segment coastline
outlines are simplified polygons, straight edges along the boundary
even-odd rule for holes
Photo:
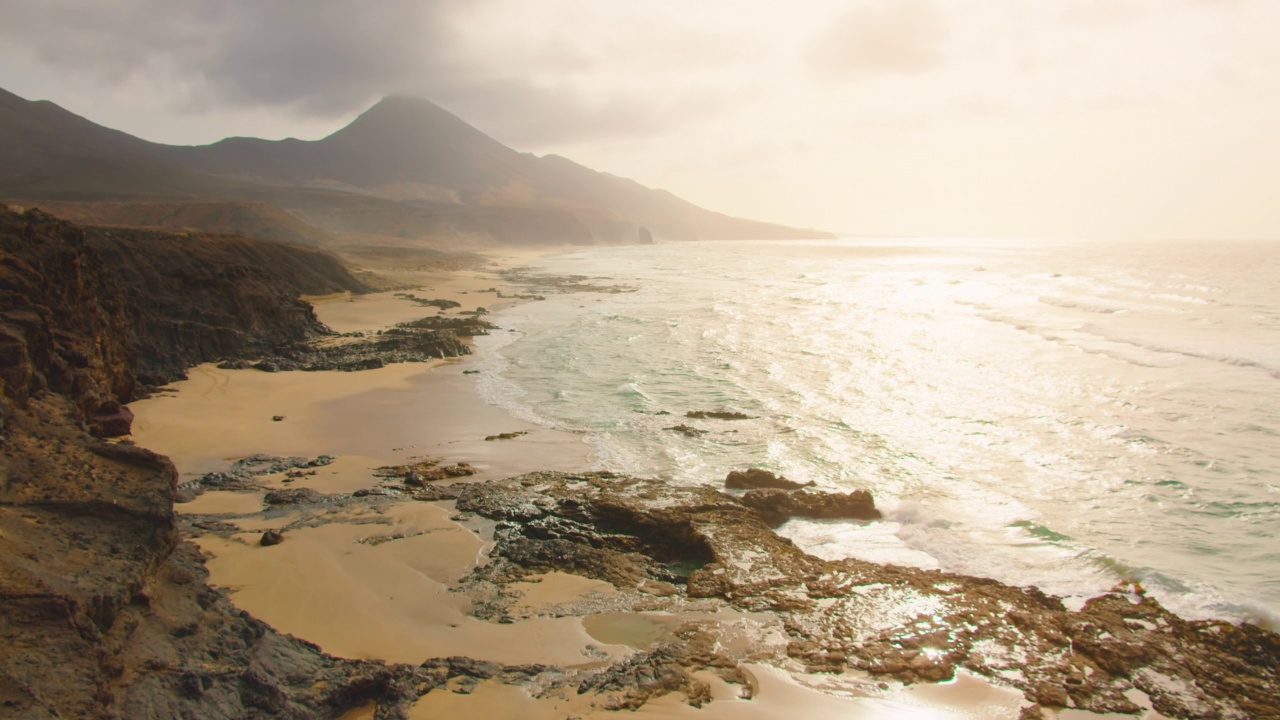
[[[481,559],[486,545],[472,529],[450,519],[448,503],[401,502],[375,508],[361,507],[324,519],[322,526],[288,531],[286,542],[266,553],[256,544],[262,532],[296,523],[308,510],[264,518],[262,499],[267,490],[309,488],[325,494],[350,493],[376,485],[375,469],[432,457],[446,464],[466,462],[476,471],[470,480],[498,479],[536,468],[579,470],[590,464],[589,450],[579,436],[534,426],[483,402],[465,371],[465,357],[422,363],[399,363],[364,371],[279,372],[199,366],[165,392],[134,403],[134,442],[169,457],[179,469],[181,483],[227,467],[230,460],[256,454],[337,458],[309,475],[292,479],[280,473],[264,476],[264,490],[255,492],[210,490],[175,509],[184,516],[216,517],[239,528],[227,538],[210,535],[191,537],[208,557],[212,584],[230,589],[234,603],[278,629],[319,644],[324,651],[346,657],[417,663],[428,657],[458,655],[507,664],[580,662],[591,639],[574,621],[548,620],[513,626],[484,623],[466,615],[466,600],[447,593],[447,584],[471,571]],[[359,297],[343,294],[311,299],[320,320],[337,332],[378,332],[433,312],[389,290]],[[426,296],[459,302],[458,313],[493,306],[493,295],[481,292],[499,281],[483,272],[415,273]],[[373,535],[410,535],[393,543],[362,545],[361,540]],[[520,432],[517,438],[487,442],[486,436]]]
[[[481,619],[469,613],[482,598],[458,592],[457,581],[483,563],[493,544],[494,521],[456,512],[451,501],[417,502],[399,499],[367,503],[261,509],[263,494],[211,490],[178,510],[188,522],[194,515],[231,526],[214,533],[182,523],[209,558],[211,584],[230,590],[233,602],[283,632],[291,633],[339,656],[412,663],[454,654],[506,665],[539,663],[571,668],[599,668],[641,652],[647,645],[634,639],[637,608],[621,603],[610,583],[553,571],[505,584],[525,604],[517,618]],[[530,425],[482,402],[464,359],[392,366],[358,372],[278,373],[198,367],[171,392],[135,404],[135,441],[172,458],[185,478],[224,467],[230,459],[261,452],[277,455],[337,455],[337,460],[287,484],[282,473],[263,477],[264,489],[309,488],[325,494],[348,494],[377,485],[372,470],[427,454],[448,463],[469,462],[479,472],[464,482],[501,479],[537,470],[581,471],[591,463],[580,437]],[[828,675],[825,687],[805,668],[743,663],[741,686],[705,669],[693,673],[714,701],[697,710],[675,691],[642,704],[636,712],[647,717],[775,717],[800,711],[823,717],[893,717],[915,710],[937,717],[1085,717],[1069,709],[1028,716],[1022,693],[959,670],[948,683],[917,682],[876,688],[856,673]],[[502,680],[471,681],[426,694],[413,709],[413,718],[448,711],[557,717],[568,713],[590,716],[602,708],[597,695],[534,697],[525,689]],[[315,299],[318,316],[337,331],[374,330],[430,312],[388,292],[370,296]],[[432,289],[427,296],[458,300],[467,311],[493,297],[478,292],[502,283],[479,275],[451,273],[447,290]],[[631,616],[626,632],[611,634],[584,622],[613,610]],[[283,528],[286,540],[276,547],[258,547],[262,531]],[[692,618],[671,610],[639,608],[640,613],[684,620]],[[511,440],[485,441],[487,434],[528,432]],[[775,622],[759,621],[757,629],[781,631]],[[1162,718],[1150,705],[1139,717]],[[1131,717],[1135,714],[1090,714],[1086,717]],[[793,672],[808,676],[810,684],[799,684]],[[372,717],[372,707],[348,717]],[[681,611],[707,613],[695,603]]]

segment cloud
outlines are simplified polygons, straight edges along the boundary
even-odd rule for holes
[[[294,104],[306,112],[324,115],[345,113],[379,95],[413,83],[416,78],[437,76],[450,64],[449,16],[459,3],[444,1],[397,0],[374,3],[353,3],[346,0],[310,0],[304,3],[247,1],[226,3],[220,11],[223,36],[206,58],[204,52],[186,59],[185,74],[202,76],[219,99],[247,105]]]
[[[348,118],[388,94],[416,94],[437,101],[506,142],[550,143],[559,140],[651,133],[677,125],[691,110],[708,109],[724,92],[716,87],[689,88],[664,86],[668,77],[634,87],[618,82],[620,74],[656,74],[707,42],[689,40],[668,25],[666,35],[626,28],[620,11],[568,3],[538,6],[538,23],[528,23],[528,8],[512,0],[380,0],[376,3],[335,0],[280,1],[272,0],[48,0],[18,5],[0,24],[0,42],[29,56],[41,66],[86,85],[143,88],[163,94],[165,105],[194,117],[216,111],[274,109],[303,120]],[[661,45],[664,37],[681,40],[675,47]],[[716,58],[728,54],[707,52],[703,57]]]
[[[335,115],[353,110],[377,96],[444,73],[451,63],[450,25],[463,0],[384,0],[375,4],[336,0],[309,0],[305,3],[244,0],[118,0],[108,4],[71,0],[48,0],[7,12],[0,34],[8,42],[26,46],[40,61],[71,73],[116,83],[138,76],[162,77],[174,87],[188,88],[182,102],[195,109],[210,104],[250,107],[267,105],[292,106],[301,114]]]
[[[946,21],[930,0],[876,0],[864,3],[840,17],[815,37],[808,48],[807,57],[809,68],[817,77],[828,80],[844,80],[878,74],[913,74],[925,72],[941,65],[943,60],[943,47],[948,35]]]

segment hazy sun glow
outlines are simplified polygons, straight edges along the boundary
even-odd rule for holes
[[[395,0],[372,8],[335,0],[291,8],[232,0],[176,10],[155,0],[126,0],[105,11],[68,0],[9,11],[0,33],[0,86],[30,98],[45,98],[111,126],[157,141],[203,144],[228,134],[317,137],[332,131],[385,93],[422,93],[519,151],[559,154],[731,214],[854,234],[1080,236],[1099,238],[1280,238],[1280,94],[1280,44],[1274,43],[1280,5],[1269,0],[882,0],[775,3],[708,0],[694,4],[587,2],[583,0]]]

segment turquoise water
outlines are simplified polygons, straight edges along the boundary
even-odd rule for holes
[[[590,249],[539,259],[528,270],[535,274],[592,276],[597,283],[634,285],[636,292],[555,294],[496,314],[505,332],[479,340],[480,389],[487,399],[537,423],[584,433],[602,468],[665,478],[674,483],[720,484],[730,469],[760,466],[831,489],[869,488],[887,515],[880,523],[791,521],[781,530],[811,552],[980,574],[1072,597],[1105,591],[1122,579],[1134,579],[1184,615],[1275,620],[1280,611],[1280,278],[1273,258],[1280,243],[1123,244],[857,239],[835,241],[707,242]],[[750,420],[688,419],[686,411],[720,409],[747,413]],[[706,431],[695,438],[666,429],[682,423]]]

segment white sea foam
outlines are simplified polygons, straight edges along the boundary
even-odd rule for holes
[[[586,433],[602,467],[684,483],[719,484],[728,470],[758,465],[829,490],[871,489],[887,516],[880,524],[792,521],[782,530],[811,552],[977,573],[1083,598],[1135,577],[1168,604],[1189,615],[1273,618],[1280,607],[1280,559],[1274,551],[1280,513],[1269,484],[1280,468],[1280,322],[1273,281],[1254,272],[1272,259],[1267,246],[1082,246],[993,242],[973,246],[941,241],[864,241],[699,243],[588,249],[540,261],[547,273],[608,277],[639,288],[636,293],[554,296],[497,313],[497,324],[518,330],[479,339],[479,385],[486,398],[527,420]],[[734,407],[759,419],[735,422],[684,418],[686,411]],[[704,432],[693,436],[667,429],[680,423]]]

